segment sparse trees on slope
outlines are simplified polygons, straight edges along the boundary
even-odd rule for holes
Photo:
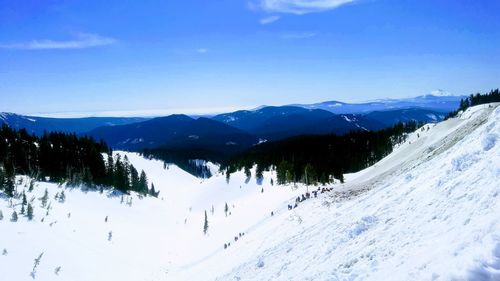
[[[208,231],[209,226],[208,223],[208,219],[206,209],[205,211],[205,217],[203,229],[204,234],[206,235]]]

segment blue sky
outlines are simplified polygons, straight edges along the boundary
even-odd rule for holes
[[[0,111],[23,113],[47,113],[93,115],[161,114],[175,112],[200,113],[253,107],[264,104],[273,105],[338,100],[351,102],[390,97],[416,96],[440,89],[456,94],[468,94],[500,87],[500,2],[496,0],[473,1],[421,0],[416,1],[394,0],[187,0],[98,1],[94,0],[0,0]]]

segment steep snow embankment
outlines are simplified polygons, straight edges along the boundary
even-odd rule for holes
[[[249,234],[245,242],[214,256],[200,264],[174,274],[172,279],[193,280],[215,279],[220,280],[500,280],[500,129],[500,108],[485,106],[471,108],[460,117],[415,132],[408,141],[375,166],[347,177],[350,182],[323,200],[309,200],[293,211],[281,213]]]

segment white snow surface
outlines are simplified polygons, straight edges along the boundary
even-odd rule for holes
[[[252,178],[247,184],[245,175],[241,172],[232,175],[229,184],[222,173],[206,180],[197,179],[173,165],[166,167],[159,161],[145,159],[136,154],[123,152],[138,170],[144,169],[160,194],[159,198],[132,196],[115,196],[111,192],[83,191],[49,183],[38,182],[33,192],[26,192],[29,201],[33,198],[35,219],[30,221],[20,214],[17,222],[9,221],[13,210],[20,212],[20,200],[0,198],[0,209],[4,216],[0,223],[0,280],[30,281],[35,258],[43,254],[34,276],[36,280],[98,281],[103,280],[421,280],[500,280],[500,120],[500,107],[494,104],[473,107],[456,118],[436,124],[428,124],[414,133],[391,154],[373,166],[357,173],[346,175],[346,184],[332,185],[333,191],[305,201],[290,212],[287,208],[307,187],[278,186],[269,184],[275,173],[267,172],[261,186]],[[51,210],[42,209],[39,199],[47,188],[49,193]],[[18,191],[27,190],[27,177],[18,177]],[[209,228],[207,236],[202,233],[205,209],[208,215]],[[53,196],[64,189],[66,196],[64,204],[55,200]],[[226,217],[223,206],[227,203],[231,214]],[[236,243],[234,239],[240,232],[245,233]],[[223,244],[231,241],[231,246],[224,251]]]

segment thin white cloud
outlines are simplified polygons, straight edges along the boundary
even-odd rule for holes
[[[197,48],[197,53],[202,54],[204,54],[208,53],[209,50],[205,48],[199,48],[198,50]]]
[[[263,18],[259,20],[259,23],[263,25],[270,24],[274,22],[275,22],[281,18],[278,16],[268,16],[270,17]]]
[[[291,33],[285,33],[280,36],[283,39],[305,39],[314,37],[318,35],[318,33],[314,32],[293,32]]]
[[[72,40],[65,41],[45,40],[33,40],[29,42],[22,43],[4,44],[0,44],[0,48],[7,49],[35,50],[60,49],[80,49],[96,47],[110,45],[116,43],[116,39],[105,37],[95,34],[81,33],[76,36],[76,39]]]
[[[255,105],[236,105],[234,106],[208,107],[184,107],[174,108],[154,109],[132,110],[120,110],[98,111],[71,111],[49,112],[32,112],[20,113],[31,116],[58,118],[72,118],[95,117],[154,117],[165,116],[173,114],[200,115],[212,115],[239,110],[251,110],[255,108]]]
[[[284,13],[301,14],[324,11],[334,9],[346,4],[351,3],[358,0],[261,0],[260,5],[262,9],[268,12]]]

